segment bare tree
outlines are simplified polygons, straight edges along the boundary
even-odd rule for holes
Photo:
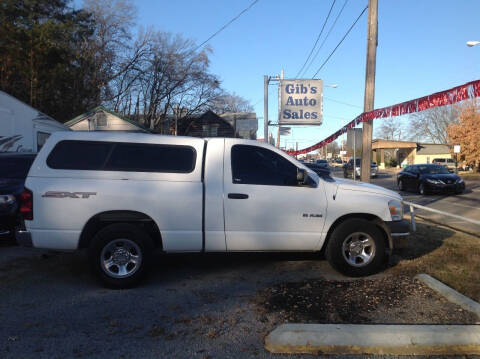
[[[379,121],[380,122],[380,126],[376,128],[376,137],[383,139],[390,140],[396,140],[398,141],[403,139],[405,135],[405,131],[403,123],[397,118],[390,117]]]
[[[221,114],[231,112],[253,112],[253,107],[249,101],[239,96],[234,93],[230,94],[229,93],[225,93],[213,101],[213,105],[211,109],[214,113]]]
[[[142,121],[147,128],[164,128],[165,121],[169,121],[172,116],[178,119],[203,111],[211,107],[212,103],[220,94],[220,84],[217,77],[209,73],[209,61],[208,54],[211,49],[196,50],[195,44],[190,40],[185,39],[180,35],[174,35],[162,32],[147,31],[139,36],[124,64],[125,71],[112,80],[112,88],[115,92],[111,101],[116,111]]]
[[[444,106],[442,107],[436,107],[431,109],[416,113],[410,116],[410,121],[408,130],[411,140],[418,141],[422,141],[436,143],[448,143],[447,127],[450,125],[458,122],[459,110],[456,106]]]
[[[135,58],[131,53],[131,30],[135,24],[136,15],[137,11],[135,6],[131,0],[84,0],[84,9],[90,13],[95,23],[95,32],[92,40],[88,41],[85,51],[90,51],[95,58],[95,67],[92,71],[92,76],[97,84],[102,88],[98,99],[98,103],[111,100],[114,92],[110,87],[113,80],[121,76],[128,70],[131,65],[131,60]]]

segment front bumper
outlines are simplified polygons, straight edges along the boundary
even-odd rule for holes
[[[410,234],[410,222],[406,220],[402,220],[398,221],[394,221],[386,222],[385,223],[390,233],[390,237],[392,241],[393,248],[406,248],[408,244],[407,239]]]
[[[460,183],[444,184],[434,184],[430,183],[427,181],[425,181],[425,189],[430,192],[443,193],[456,193],[463,192],[465,189],[465,184],[464,182]]]
[[[26,230],[18,229],[15,232],[15,237],[18,244],[19,245],[25,247],[33,247],[32,237],[30,232]]]

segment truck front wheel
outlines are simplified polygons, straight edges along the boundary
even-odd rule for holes
[[[127,223],[114,223],[103,228],[93,237],[89,251],[89,256],[91,267],[95,275],[107,286],[111,288],[128,288],[137,285],[144,276],[150,263],[151,253],[153,248],[152,241],[146,232],[137,226]]]
[[[386,253],[384,237],[380,229],[374,224],[366,220],[360,219],[349,219],[340,224],[332,233],[326,248],[326,258],[333,267],[343,274],[353,277],[366,276],[379,272],[384,267]]]

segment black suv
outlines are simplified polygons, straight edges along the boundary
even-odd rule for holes
[[[0,239],[5,240],[11,240],[14,236],[14,229],[19,220],[18,214],[19,210],[19,197],[23,190],[26,177],[35,158],[36,154],[28,153],[0,153]]]

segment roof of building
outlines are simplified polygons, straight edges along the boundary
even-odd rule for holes
[[[435,155],[446,154],[450,154],[450,149],[449,145],[445,144],[434,144],[422,143],[418,143],[417,146],[417,154],[422,155]]]
[[[151,132],[150,130],[141,124],[128,118],[106,108],[102,106],[98,106],[88,111],[87,112],[77,116],[71,120],[65,123],[66,126],[70,127],[83,120],[95,114],[96,113],[101,111],[106,112],[131,124],[146,132]]]
[[[417,142],[407,141],[388,140],[384,139],[374,139],[372,142],[372,149],[382,149],[403,148],[414,148],[417,146]]]
[[[178,132],[182,134],[188,133],[194,124],[197,123],[205,124],[213,122],[222,123],[227,126],[233,130],[233,128],[229,122],[223,118],[219,116],[212,111],[208,109],[206,112],[200,115],[196,115],[185,118],[178,122]]]

